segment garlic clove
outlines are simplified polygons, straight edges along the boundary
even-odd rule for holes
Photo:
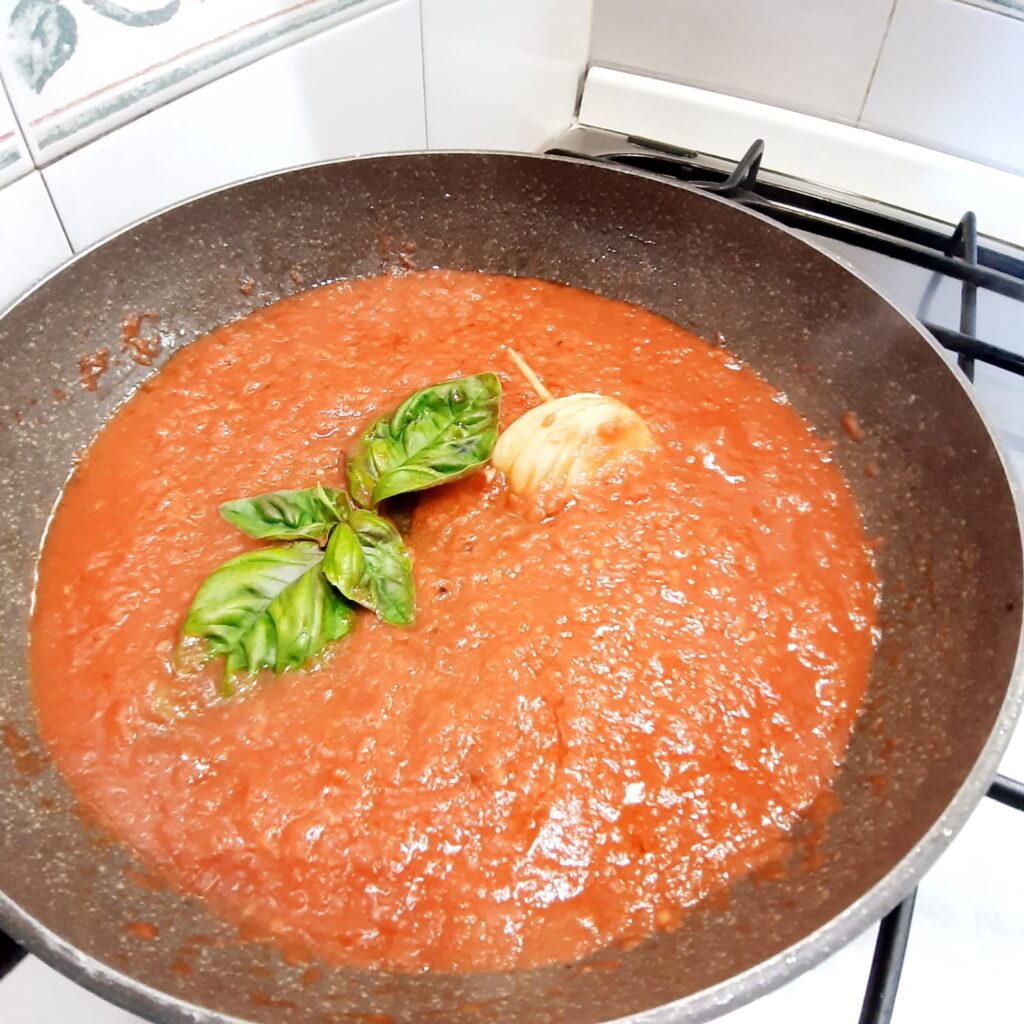
[[[579,393],[543,402],[520,417],[498,439],[492,457],[493,464],[504,473],[511,491],[526,498],[542,497],[546,507],[563,502],[593,485],[602,471],[622,460],[628,453],[656,449],[657,443],[652,433],[639,415],[618,399],[594,393]]]

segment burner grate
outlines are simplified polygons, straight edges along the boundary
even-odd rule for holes
[[[26,951],[0,930],[0,979],[4,976],[24,958]]]
[[[958,363],[971,380],[975,359],[1024,376],[1024,356],[976,338],[975,333],[978,287],[1024,302],[1024,260],[978,243],[975,215],[967,212],[951,236],[934,228],[825,195],[810,194],[804,185],[771,183],[759,177],[764,149],[763,140],[756,140],[730,171],[714,166],[695,153],[670,150],[660,144],[629,136],[625,143],[646,150],[626,149],[592,155],[594,161],[644,170],[685,182],[754,210],[786,226],[906,262],[963,282],[962,311],[959,332],[928,321],[924,324],[944,347],[959,354]],[[559,148],[548,151],[556,155],[579,156],[570,149]]]

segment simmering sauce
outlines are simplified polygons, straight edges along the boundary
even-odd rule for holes
[[[685,909],[779,855],[785,828],[828,785],[843,754],[872,658],[876,582],[856,507],[827,449],[780,395],[728,353],[641,309],[538,281],[440,272],[335,284],[297,295],[211,333],[180,351],[108,422],[75,472],[59,505],[42,553],[31,642],[32,684],[41,730],[54,759],[85,805],[170,885],[203,898],[250,933],[339,963],[403,970],[512,968],[568,959],[685,922]],[[507,344],[521,350],[555,395],[591,390],[620,398],[642,416],[662,445],[547,520],[525,514],[494,470],[424,493],[414,504],[409,533],[418,603],[416,625],[400,630],[362,613],[350,637],[330,647],[316,668],[265,680],[244,698],[216,699],[219,664],[183,680],[171,657],[185,610],[200,582],[221,561],[257,545],[217,516],[218,502],[263,491],[340,482],[339,457],[367,420],[422,385],[491,369],[502,377],[504,426],[537,402],[507,357]]]

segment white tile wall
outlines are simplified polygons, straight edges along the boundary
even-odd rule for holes
[[[971,157],[1024,174],[1024,20],[951,0],[899,0],[864,110],[862,125],[956,154]]]
[[[153,0],[101,4],[85,0],[0,0],[0,12],[5,38],[0,48],[0,62],[10,93],[37,162],[43,164],[128,121],[231,70],[325,28],[357,11],[360,6],[384,0],[188,0],[184,3]]]
[[[850,122],[857,120],[894,0],[628,0],[595,0],[591,61],[603,64],[641,69],[679,81]]]
[[[71,250],[38,171],[32,171],[0,189],[0,312],[24,291],[70,256]]]
[[[431,148],[485,148],[533,151],[564,129],[572,117],[589,50],[592,0],[422,0],[423,42],[428,143]]]
[[[419,10],[418,0],[396,0],[269,56],[206,85],[122,127],[51,164],[43,170],[61,218],[76,251],[162,207],[243,178],[308,162],[353,154],[424,148],[425,138]]]
[[[1013,172],[1024,171],[1024,0],[719,0],[595,0],[591,63],[610,67],[634,69],[658,77],[856,125]]]

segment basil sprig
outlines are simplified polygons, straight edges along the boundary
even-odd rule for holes
[[[496,442],[501,383],[493,373],[484,373],[434,385],[412,394],[392,414],[379,417],[363,435],[348,461],[348,477],[356,505],[344,489],[320,485],[300,490],[283,490],[223,503],[219,511],[224,519],[254,539],[292,542],[247,552],[223,563],[198,587],[181,628],[182,636],[201,640],[203,656],[224,658],[222,697],[235,693],[234,676],[268,670],[278,673],[303,667],[329,644],[350,632],[358,605],[373,611],[382,621],[394,625],[411,625],[416,614],[411,560],[399,530],[372,509],[386,498],[461,478],[487,461]]]
[[[417,391],[400,404],[393,413],[381,416],[372,423],[348,457],[348,482],[353,499],[364,508],[373,508],[382,501],[395,495],[417,491],[459,479],[481,466],[489,459],[497,438],[501,391],[500,382],[495,374],[486,372],[437,384]]]

